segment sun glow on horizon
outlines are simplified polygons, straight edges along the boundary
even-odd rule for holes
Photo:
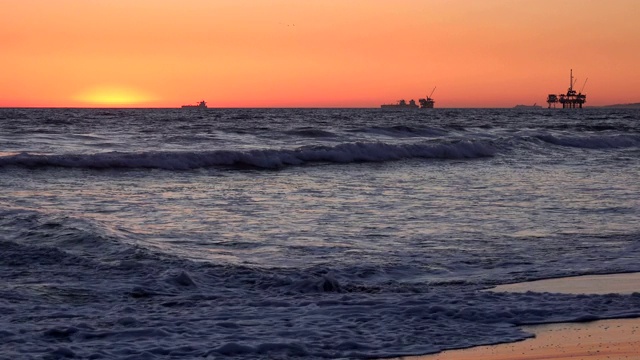
[[[147,104],[156,100],[153,96],[140,91],[129,88],[117,86],[99,86],[84,91],[74,97],[73,100],[81,102],[88,105],[96,105],[112,107],[138,105]]]

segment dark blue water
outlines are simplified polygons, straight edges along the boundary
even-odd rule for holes
[[[217,358],[373,358],[430,353],[445,349],[516,340],[527,336],[516,325],[640,315],[640,295],[509,294],[479,291],[498,284],[571,275],[640,271],[640,110],[585,109],[581,111],[496,109],[435,109],[423,111],[385,111],[378,109],[215,109],[190,111],[166,109],[0,109],[0,320],[0,356],[11,358]]]

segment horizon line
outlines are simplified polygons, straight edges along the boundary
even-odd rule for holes
[[[227,109],[378,109],[382,110],[382,107],[362,107],[356,106],[352,107],[344,106],[292,106],[246,107],[212,107],[192,109],[184,109],[180,107],[151,107],[143,106],[137,107],[133,106],[123,107],[95,106],[0,106],[0,109],[168,109],[172,109],[186,111],[201,111]],[[427,111],[431,111],[441,109],[515,109],[517,105],[512,106],[501,106],[479,107],[472,106],[452,107],[441,107],[426,109]],[[640,106],[640,102],[634,103],[619,103],[603,105],[586,105],[582,108],[596,108],[622,106]],[[410,111],[414,110],[425,111],[425,109],[383,109],[386,111]],[[543,109],[557,109],[561,110],[563,108],[549,108],[542,105],[536,105]]]

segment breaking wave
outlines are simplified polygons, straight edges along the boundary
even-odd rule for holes
[[[404,144],[368,143],[362,142],[341,144],[334,146],[305,146],[294,149],[270,149],[239,151],[226,150],[195,152],[174,152],[170,151],[130,153],[120,152],[112,152],[89,154],[63,154],[47,155],[24,153],[0,157],[0,167],[15,166],[34,168],[45,167],[87,168],[98,169],[129,168],[153,168],[171,170],[185,170],[210,167],[248,167],[268,169],[276,169],[313,163],[335,163],[380,162],[417,158],[438,159],[467,159],[494,156],[496,149],[487,142],[459,141],[460,142],[433,144]]]
[[[556,136],[548,134],[535,136],[538,139],[550,144],[568,147],[592,149],[603,149],[626,148],[640,146],[640,135],[609,135],[573,136]]]

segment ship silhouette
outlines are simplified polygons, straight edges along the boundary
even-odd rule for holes
[[[407,108],[434,108],[435,100],[431,97],[436,89],[435,86],[430,95],[425,98],[419,99],[419,106],[412,98],[408,103],[403,99],[399,100],[394,104],[385,104],[381,105],[381,108],[398,108],[402,109]]]
[[[181,108],[186,109],[184,108],[188,108],[192,109],[195,108],[200,109],[204,109],[208,108],[206,102],[203,100],[196,105],[182,105]]]

